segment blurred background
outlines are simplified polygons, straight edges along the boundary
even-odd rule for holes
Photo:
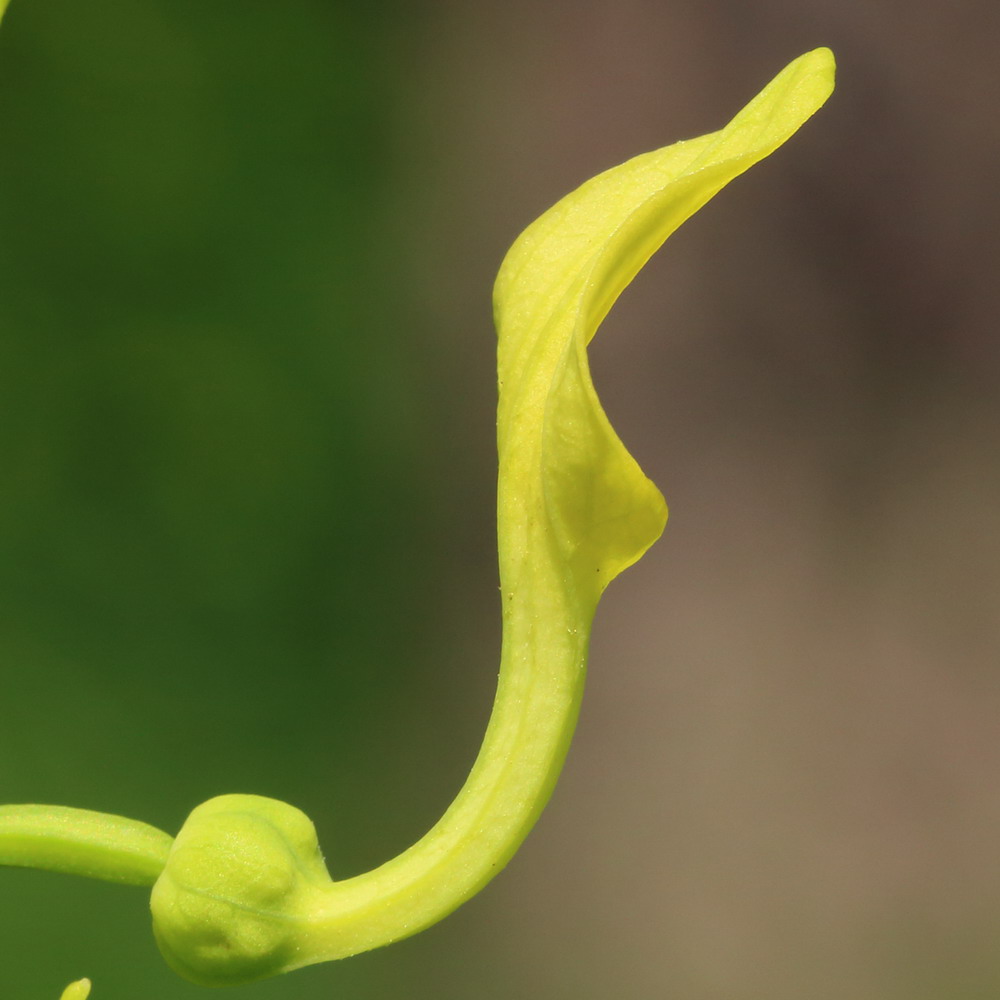
[[[1000,621],[1000,339],[997,296],[1000,7],[988,0],[805,0],[506,0],[282,0],[11,0],[0,46],[0,802],[56,802],[125,814],[175,832],[192,806],[222,791],[251,791],[292,801],[315,819],[334,876],[356,874],[409,845],[438,818],[468,771],[489,713],[499,647],[494,538],[492,278],[507,246],[524,226],[580,181],[639,152],[718,128],[789,60],[817,44],[834,47],[841,70],[835,98],[789,145],[724,192],[669,242],[614,309],[592,351],[595,380],[620,434],[667,496],[673,514],[663,542],[610,589],[598,615],[580,731],[550,808],[506,873],[444,924],[389,949],[228,992],[261,1000],[454,1000],[987,998],[1000,991]],[[91,975],[97,1000],[183,1000],[205,994],[163,965],[149,930],[145,892],[53,875],[0,869],[0,993],[15,1000],[54,1000],[69,979]]]

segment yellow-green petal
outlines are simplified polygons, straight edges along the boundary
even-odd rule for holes
[[[585,348],[615,300],[664,240],[724,185],[783,143],[823,104],[833,89],[834,59],[824,47],[797,58],[721,131],[639,156],[588,181],[539,218],[514,244],[500,270],[494,292],[500,390],[498,433],[500,460],[499,529],[503,591],[528,586],[540,575],[540,561],[549,560],[568,599],[577,604],[577,626],[588,618],[606,582],[638,559],[660,534],[667,516],[663,499],[618,439],[600,405],[590,377]]]

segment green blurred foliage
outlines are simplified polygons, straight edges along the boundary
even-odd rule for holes
[[[0,36],[0,659],[5,694],[0,711],[0,801],[53,801],[126,814],[175,830],[191,806],[220,791],[250,790],[296,802],[329,830],[329,815],[358,815],[335,833],[334,872],[377,863],[432,821],[436,800],[415,817],[376,801],[377,774],[400,743],[389,734],[421,664],[433,598],[426,532],[437,496],[432,409],[408,362],[414,336],[405,293],[374,225],[392,185],[384,138],[394,89],[392,42],[402,23],[393,3],[297,1],[290,3],[15,0]],[[71,977],[92,975],[96,997],[182,997],[195,991],[168,972],[155,952],[142,895],[25,872],[3,872],[3,996],[51,998]],[[259,996],[313,996],[320,981],[357,995],[385,996],[385,977],[363,961],[259,987]]]

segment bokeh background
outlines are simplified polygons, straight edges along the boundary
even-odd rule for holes
[[[546,0],[281,0],[12,0],[0,41],[0,802],[52,801],[126,814],[175,831],[194,804],[223,791],[252,791],[292,801],[314,818],[335,876],[374,866],[421,835],[449,802],[471,763],[489,711],[499,641],[493,537],[493,343],[488,294],[498,262],[519,230],[579,181],[638,152],[717,128],[790,58],[821,43],[837,51],[839,92],[789,146],[720,195],[654,259],[613,312],[593,349],[595,377],[613,421],[673,507],[666,539],[610,590],[599,613],[580,733],[551,806],[515,861],[483,894],[437,928],[386,950],[231,991],[233,998],[740,1000],[986,998],[1000,991],[1000,528],[1000,337],[997,299],[1000,8],[990,0]],[[97,1000],[185,1000],[205,993],[173,976],[154,950],[143,892],[10,868],[0,871],[0,994],[13,1000],[53,1000],[72,977],[92,976]]]

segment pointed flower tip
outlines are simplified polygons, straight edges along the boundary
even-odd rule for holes
[[[833,73],[835,67],[835,58],[831,48],[824,46],[820,46],[803,54],[792,62],[790,66],[806,64],[816,71],[825,70]]]
[[[803,54],[791,62],[772,82],[760,96],[768,94],[785,105],[792,114],[798,111],[803,122],[822,106],[834,91],[836,71],[836,61],[833,53],[828,47],[820,47]]]
[[[67,986],[59,1000],[86,1000],[89,996],[92,984],[89,979],[85,978],[74,982]],[[0,4],[4,1],[0,0]]]
[[[803,71],[805,75],[813,77],[828,96],[833,91],[836,73],[836,60],[834,54],[830,48],[824,46],[811,50],[792,62],[788,69],[795,67]]]

